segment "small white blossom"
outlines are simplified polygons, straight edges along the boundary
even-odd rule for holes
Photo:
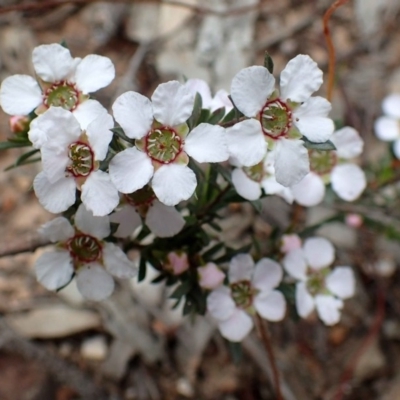
[[[211,262],[209,262],[205,265],[197,268],[198,275],[199,281],[199,286],[205,289],[211,290],[216,288],[220,286],[223,282],[225,278],[225,274],[219,269],[217,265]]]
[[[38,281],[49,290],[57,290],[68,284],[75,273],[76,275],[78,289],[85,298],[97,301],[102,300],[110,296],[114,289],[114,281],[112,276],[125,279],[134,277],[137,273],[136,267],[119,247],[112,243],[102,240],[110,234],[110,224],[108,216],[96,217],[81,204],[76,213],[73,227],[65,217],[59,217],[45,224],[41,229],[40,233],[53,243],[57,244],[55,250],[43,254],[35,261],[35,270]]]

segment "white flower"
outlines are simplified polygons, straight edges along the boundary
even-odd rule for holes
[[[45,209],[54,213],[59,213],[68,209],[75,201],[77,187],[81,192],[81,198],[86,207],[97,216],[102,216],[111,212],[119,204],[119,197],[118,192],[107,173],[99,170],[99,162],[105,159],[112,136],[113,118],[105,112],[89,124],[86,131],[82,131],[80,126],[73,114],[60,107],[52,107],[43,116],[39,117],[35,130],[48,139],[41,148],[43,171],[36,176],[33,184],[34,190],[40,202]]]
[[[331,271],[328,267],[333,263],[335,256],[333,246],[329,241],[323,238],[314,237],[306,240],[302,248],[298,248],[288,252],[283,259],[283,265],[288,274],[297,280],[296,289],[296,306],[298,313],[301,317],[306,318],[316,308],[318,314],[322,321],[327,325],[335,325],[340,319],[340,311],[343,307],[343,300],[352,297],[355,291],[355,281],[353,272],[351,268],[347,266],[342,266],[336,267]]]
[[[109,169],[111,178],[119,191],[123,193],[132,193],[150,183],[158,199],[163,203],[169,206],[173,206],[191,197],[197,185],[196,177],[193,171],[187,167],[189,156],[200,162],[220,162],[228,159],[228,153],[224,128],[203,123],[196,127],[188,135],[188,127],[185,122],[192,114],[194,103],[194,95],[187,88],[176,81],[171,81],[158,86],[152,97],[151,101],[137,92],[127,92],[118,97],[113,105],[113,109],[115,118],[129,138],[136,139],[135,147],[127,149],[118,154],[111,160]]]
[[[353,201],[357,199],[365,189],[367,183],[365,173],[359,166],[349,161],[362,153],[364,142],[356,130],[350,127],[345,127],[333,133],[331,139],[337,150],[327,151],[309,150],[310,164],[311,172],[297,184],[291,187],[294,199],[300,204],[307,207],[315,206],[321,202],[325,195],[325,184],[331,183],[333,191],[342,199],[346,201]]]
[[[217,266],[217,265],[211,262],[209,262],[205,265],[197,268],[198,275],[199,281],[199,286],[205,289],[215,289],[220,286],[223,282],[225,278],[225,274]]]
[[[279,291],[275,289],[282,280],[283,272],[281,266],[271,259],[263,258],[255,265],[251,256],[247,254],[239,254],[232,259],[229,266],[228,276],[229,280],[229,287],[221,286],[211,292],[207,298],[207,307],[209,312],[218,322],[218,326],[222,336],[233,342],[238,342],[244,339],[252,329],[253,323],[251,316],[248,314],[254,314],[254,309],[262,317],[271,321],[279,321],[283,319],[286,309],[286,303],[283,294]]]
[[[59,217],[45,224],[41,229],[41,234],[53,243],[57,243],[55,250],[43,254],[36,260],[35,270],[38,281],[49,290],[57,290],[68,284],[75,273],[76,275],[78,289],[85,298],[97,301],[102,300],[110,296],[114,289],[114,281],[112,276],[125,279],[134,277],[137,273],[137,269],[120,248],[114,244],[102,240],[110,234],[109,216],[95,217],[81,204],[78,209],[75,216],[74,228],[65,217]]]
[[[49,107],[54,106],[62,107],[69,111],[73,112],[83,129],[100,113],[105,109],[99,102],[89,99],[88,93],[94,92],[106,86],[114,79],[115,69],[110,59],[97,55],[89,55],[82,59],[72,57],[69,50],[58,44],[50,44],[36,47],[33,51],[32,58],[33,64],[39,83],[33,77],[26,75],[14,75],[5,79],[1,85],[0,94],[0,100],[1,106],[5,112],[11,115],[27,115],[34,110],[38,114],[45,112]],[[41,143],[32,141],[35,147],[40,147]]]
[[[251,166],[261,161],[266,152],[266,145],[263,141],[264,137],[271,143],[276,152],[274,165],[277,182],[287,187],[298,183],[309,171],[308,153],[301,138],[303,135],[313,142],[319,143],[327,141],[330,137],[334,129],[333,121],[327,117],[331,107],[330,103],[322,97],[309,97],[322,85],[322,72],[311,58],[305,55],[298,55],[287,64],[280,77],[280,95],[275,89],[275,78],[266,68],[259,66],[254,66],[243,69],[233,78],[231,89],[231,96],[236,107],[247,117],[252,119],[239,122],[228,130],[228,144],[231,155],[237,158],[243,166]]]
[[[168,206],[158,201],[152,190],[149,186],[146,186],[131,194],[124,195],[122,208],[110,216],[111,221],[119,224],[118,228],[113,236],[123,238],[131,235],[138,227],[142,225],[142,218],[152,233],[159,237],[171,237],[180,232],[185,224],[185,221],[180,213],[174,207]]]
[[[382,140],[387,141],[393,141],[393,150],[396,158],[400,159],[400,94],[391,94],[384,99],[382,104],[382,108],[385,115],[378,118],[375,122],[375,132],[377,137]]]

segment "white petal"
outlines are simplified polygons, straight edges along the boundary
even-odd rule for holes
[[[274,290],[266,295],[260,294],[256,295],[254,299],[254,306],[261,317],[270,321],[279,321],[283,319],[285,315],[286,309],[286,302],[284,297],[282,293],[276,290]]]
[[[145,221],[148,226],[153,233],[159,237],[171,237],[175,235],[180,232],[185,224],[185,221],[179,211],[178,211],[173,207],[167,206],[159,201],[155,200],[153,204],[149,209],[146,216]]]
[[[225,89],[221,89],[216,92],[216,93],[212,101],[211,111],[214,111],[220,108],[225,107],[225,111],[226,113],[230,112],[233,108],[233,106],[232,102],[229,97],[228,98],[229,94]]]
[[[94,152],[95,160],[105,160],[108,150],[109,143],[111,142],[113,134],[111,131],[114,125],[113,118],[108,114],[102,114],[91,122],[86,129],[86,133],[91,147]]]
[[[273,76],[265,67],[257,66],[252,66],[242,70],[233,78],[231,86],[231,96],[236,107],[247,117],[255,117],[261,110],[274,90],[275,80]]]
[[[122,193],[131,193],[141,188],[147,184],[153,175],[154,169],[152,163],[145,153],[142,152],[133,147],[134,148],[129,148],[117,154],[111,161],[109,165],[109,173],[112,181],[118,190]]]
[[[286,187],[292,186],[301,181],[309,172],[309,163],[308,152],[301,140],[297,140],[279,139],[277,142],[275,164],[274,163],[276,181]]]
[[[331,103],[323,97],[317,96],[312,96],[308,100],[301,104],[301,106],[295,109],[294,113],[296,117],[327,117],[330,112],[332,108]]]
[[[292,204],[294,199],[292,193],[291,188],[285,187],[277,182],[275,176],[271,176],[261,181],[261,185],[264,190],[265,194],[277,195],[283,198],[288,204]]]
[[[257,262],[254,270],[254,274],[252,280],[252,285],[263,293],[264,292],[268,293],[278,286],[282,280],[283,275],[283,271],[281,266],[277,262],[267,258],[262,258]]]
[[[46,144],[41,147],[41,158],[43,170],[46,176],[50,183],[54,183],[60,179],[65,178],[65,171],[68,164],[70,160],[67,154],[67,148],[64,149],[64,151],[58,151],[53,148],[48,147]]]
[[[305,240],[303,248],[306,260],[309,266],[315,270],[324,268],[332,264],[334,260],[335,256],[335,251],[333,246],[330,241],[324,238],[320,237],[313,237]]]
[[[249,334],[253,327],[253,322],[250,316],[244,311],[239,309],[235,309],[234,313],[229,319],[219,322],[218,326],[220,331],[221,335],[227,339],[232,342],[240,342]]]
[[[143,137],[150,131],[153,120],[153,110],[151,102],[148,98],[138,93],[130,91],[119,96],[115,101],[112,107],[114,116],[116,120],[123,129],[126,135],[130,138],[139,139]]]
[[[287,252],[282,261],[282,264],[286,272],[293,277],[299,280],[306,280],[307,265],[305,257],[304,252],[301,248],[297,248]]]
[[[389,116],[398,119],[400,119],[400,94],[395,93],[388,96],[383,100],[382,105],[383,112]]]
[[[251,281],[253,275],[254,269],[254,262],[252,257],[248,254],[243,253],[237,255],[232,258],[229,264],[228,276],[230,284],[241,281],[245,280],[246,281]]]
[[[226,131],[228,148],[230,155],[236,158],[242,166],[252,166],[260,162],[266,154],[267,150],[267,145],[259,121],[254,119],[242,121],[229,128]]]
[[[36,261],[34,266],[37,279],[41,284],[49,290],[55,290],[64,286],[70,281],[74,271],[71,258],[69,252],[62,250],[58,251],[53,251],[42,254]]]
[[[76,185],[73,178],[62,178],[53,183],[50,183],[44,172],[40,172],[34,179],[33,185],[35,193],[41,205],[50,212],[55,213],[59,213],[67,210],[72,205],[75,203],[76,195]]]
[[[47,239],[53,243],[61,241],[65,241],[70,238],[73,237],[75,232],[69,221],[63,217],[58,217],[41,226],[38,231],[40,235]]]
[[[400,123],[398,120],[391,117],[381,116],[375,122],[375,133],[377,137],[381,140],[386,141],[391,141],[400,138]]]
[[[367,183],[365,174],[363,170],[358,166],[354,164],[340,164],[335,166],[331,173],[331,184],[333,189],[339,197],[346,201],[352,201],[358,198],[362,193],[366,187]]]
[[[298,118],[294,112],[294,116],[296,119],[295,124],[298,129],[302,135],[306,136],[310,141],[317,143],[321,143],[325,142],[329,140],[334,130],[334,124],[332,120],[328,118],[322,117],[302,117]]]
[[[243,170],[239,168],[233,170],[232,175],[232,182],[238,194],[244,198],[251,201],[259,199],[261,195],[261,188],[260,183],[256,182],[249,178]]]
[[[340,318],[340,312],[343,307],[343,301],[339,299],[334,298],[333,296],[327,295],[317,295],[315,298],[315,302],[318,314],[321,319],[326,325],[330,326],[335,324],[339,322]]]
[[[105,299],[111,295],[114,289],[114,281],[110,274],[103,268],[98,264],[93,263],[84,266],[77,271],[76,281],[78,290],[86,299],[94,301],[100,301]]]
[[[199,286],[205,289],[211,290],[216,288],[220,286],[223,282],[225,278],[225,275],[214,263],[210,262],[205,265],[206,266],[198,267],[197,269],[199,284]]]
[[[33,66],[38,76],[45,82],[54,82],[62,80],[66,78],[73,67],[74,61],[68,49],[59,44],[53,43],[54,44],[42,45],[37,47],[33,50],[32,57]]]
[[[164,165],[155,172],[151,185],[158,199],[166,205],[173,206],[184,200],[188,200],[194,192],[197,185],[196,177],[193,171],[189,168],[187,166],[175,164],[168,165]]]
[[[202,123],[193,129],[185,140],[184,149],[186,153],[200,163],[207,162],[222,162],[228,160],[229,156],[225,129],[219,126]]]
[[[2,83],[0,91],[0,103],[2,108],[7,114],[14,115],[27,115],[37,107],[42,101],[42,92],[36,80],[30,76],[26,75],[13,75],[13,76],[6,78]]]
[[[355,129],[351,127],[346,127],[334,132],[330,139],[335,146],[337,153],[340,158],[349,159],[359,156],[362,152],[364,144],[363,140]]]
[[[232,316],[234,312],[236,307],[231,295],[230,289],[224,286],[222,286],[214,290],[210,293],[207,298],[207,308],[211,315],[216,319],[220,321],[225,320]]]
[[[212,97],[210,88],[207,82],[201,79],[189,79],[185,82],[184,86],[188,89],[195,95],[199,93],[202,99],[202,108],[205,109],[211,109],[212,103]]]
[[[105,242],[103,249],[103,258],[105,267],[108,272],[114,276],[123,279],[134,278],[137,274],[137,268],[135,265],[119,247],[113,243]]]
[[[326,286],[332,293],[340,298],[345,299],[349,298],[354,296],[355,290],[355,279],[353,271],[350,267],[336,267],[326,278]]]
[[[84,93],[94,92],[109,85],[115,76],[115,69],[111,60],[106,57],[98,55],[88,55],[80,62],[76,68],[75,75],[75,81],[78,89]]]
[[[298,313],[302,318],[306,318],[315,308],[315,303],[314,299],[311,295],[307,290],[305,282],[298,282],[296,285],[296,291],[295,295],[296,307]]]
[[[135,208],[129,205],[123,205],[122,209],[110,215],[110,222],[118,223],[119,225],[116,231],[113,236],[120,238],[124,238],[130,236],[134,231],[138,227],[142,224],[142,220],[139,214],[136,212]]]
[[[89,235],[93,236],[98,239],[102,239],[106,237],[110,234],[110,224],[108,216],[94,216],[91,211],[87,210],[84,204],[81,204],[78,208],[75,217],[75,226],[82,232]]]
[[[82,129],[85,130],[91,122],[103,115],[107,114],[107,110],[97,101],[92,99],[88,99],[79,104],[77,108],[73,112],[74,117],[77,119]]]
[[[285,68],[281,73],[280,78],[281,97],[286,100],[289,99],[295,102],[304,102],[310,97],[312,93],[318,90],[322,84],[323,80],[323,73],[318,67],[317,63],[312,60],[308,55],[299,55],[289,61]]]
[[[119,195],[117,190],[111,180],[108,173],[99,170],[91,173],[82,186],[81,198],[87,209],[91,211],[94,216],[103,216],[112,212],[119,204]]]
[[[29,139],[32,144],[32,148],[33,147],[37,149],[40,149],[43,144],[47,141],[47,137],[43,132],[38,126],[37,122],[45,113],[32,120],[29,127],[28,136]]]
[[[400,139],[398,139],[393,142],[393,150],[394,154],[397,159],[400,159]]]
[[[311,207],[321,203],[324,198],[325,194],[325,185],[323,181],[319,175],[313,172],[309,172],[300,182],[293,186],[291,188],[295,201],[301,205],[307,207]]]
[[[193,111],[195,95],[187,88],[177,81],[168,81],[170,82],[160,84],[154,92],[152,98],[154,116],[157,121],[168,126],[176,126],[185,122],[191,115]]]

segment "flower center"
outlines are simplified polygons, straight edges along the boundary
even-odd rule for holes
[[[183,145],[181,137],[171,128],[167,127],[159,127],[161,128],[154,129],[147,134],[145,141],[145,150],[150,158],[161,163],[167,164],[173,162],[180,153],[181,153]]]
[[[48,107],[52,106],[61,107],[69,111],[75,110],[79,103],[79,96],[80,94],[75,85],[70,83],[66,81],[62,81],[55,83],[45,91],[44,96],[44,106]]]
[[[85,263],[90,262],[96,261],[100,259],[102,254],[102,246],[100,242],[95,238],[89,235],[81,234],[77,234],[67,242],[67,247],[70,253],[71,257]]]
[[[260,120],[264,134],[272,138],[272,139],[276,139],[287,134],[289,130],[292,126],[292,113],[291,109],[287,105],[287,104],[278,99],[276,99],[266,103],[264,107],[260,113]]]
[[[325,269],[315,271],[311,271],[307,281],[307,288],[310,294],[313,296],[317,295],[317,294],[325,292],[326,288],[326,277],[329,273],[330,272],[329,268],[323,268]]]
[[[337,163],[337,155],[335,151],[322,151],[311,149],[310,151],[309,149],[310,170],[320,175],[324,175],[330,173]]]
[[[71,165],[67,166],[66,171],[71,173],[75,177],[85,177],[89,175],[93,171],[94,167],[94,155],[92,149],[85,143],[80,142],[76,142],[69,145],[68,150],[68,156],[71,161]]]
[[[261,161],[261,162],[253,166],[249,167],[243,167],[243,170],[248,177],[252,180],[256,182],[261,182],[263,179],[265,175],[264,165],[264,161]]]
[[[253,296],[254,292],[252,287],[250,281],[244,280],[231,284],[230,286],[233,300],[237,306],[244,309],[252,305]]]

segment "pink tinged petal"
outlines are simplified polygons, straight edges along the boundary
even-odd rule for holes
[[[322,84],[323,80],[323,73],[318,67],[317,63],[312,60],[308,55],[299,55],[289,61],[285,68],[281,73],[280,78],[281,97],[285,100],[289,99],[292,101],[300,103],[305,101],[310,97],[312,93],[318,90]]]
[[[227,144],[226,133],[224,128],[216,125],[211,125],[206,123],[202,123],[194,128],[190,133],[185,140],[184,149],[186,153],[200,163],[207,162],[222,162],[228,160],[229,154]]]
[[[249,178],[243,170],[239,168],[240,169],[234,169],[232,173],[232,182],[238,194],[244,198],[251,201],[259,199],[262,193],[260,183],[254,181]]]
[[[243,254],[236,255],[232,258],[229,265],[228,276],[230,284],[241,281],[245,280],[247,281],[251,281],[254,271],[254,262],[252,257],[248,254]]]
[[[49,290],[56,290],[68,284],[72,277],[74,271],[71,258],[69,252],[63,250],[59,251],[48,252],[41,255],[36,261],[34,266],[37,279],[41,284]]]
[[[130,91],[119,96],[115,101],[112,107],[114,116],[116,120],[129,138],[139,139],[145,136],[150,131],[153,120],[153,110],[151,102],[148,98],[138,93]]]
[[[329,290],[335,295],[342,299],[346,299],[354,296],[355,290],[355,279],[353,271],[350,267],[337,267],[326,277],[326,285]]]
[[[342,199],[346,201],[353,201],[357,199],[362,193],[366,187],[367,183],[365,174],[363,170],[357,165],[353,164],[340,164],[335,166],[331,173],[331,184],[333,189],[338,196]]]
[[[230,289],[225,286],[222,286],[217,289],[213,290],[207,297],[207,308],[210,313],[212,317],[219,321],[224,321],[231,317],[235,310],[236,306],[231,296]]]
[[[334,130],[334,125],[333,121],[329,118],[321,117],[301,117],[294,121],[296,126],[302,135],[306,136],[310,141],[317,143],[321,143],[325,142],[329,140]],[[297,115],[294,116],[297,118]]]
[[[105,242],[103,249],[103,259],[106,270],[111,274],[116,277],[122,279],[127,279],[135,277],[137,274],[137,268],[135,265],[119,247],[113,243]]]
[[[13,75],[13,76],[6,78],[2,83],[0,91],[0,103],[2,108],[7,114],[14,115],[26,115],[33,111],[42,101],[42,92],[36,80],[30,76],[26,75]]]
[[[73,178],[62,178],[53,183],[48,180],[45,173],[41,172],[34,179],[33,185],[35,193],[41,205],[48,211],[54,213],[59,213],[67,210],[72,205],[75,203],[76,195],[76,185]]]
[[[363,140],[355,129],[350,127],[345,127],[335,132],[334,132],[330,139],[335,146],[337,153],[340,158],[349,159],[359,156],[362,152],[364,144]]]
[[[282,261],[282,265],[287,273],[294,278],[302,281],[306,280],[307,265],[305,257],[304,252],[301,248],[296,248],[286,253],[286,254]]]
[[[382,108],[384,113],[391,117],[398,119],[400,119],[400,94],[391,94],[384,99],[382,103]]]
[[[204,266],[197,268],[198,275],[199,279],[199,284],[202,288],[210,290],[214,289],[220,286],[223,282],[225,278],[225,274],[213,263],[209,262]]]
[[[105,114],[107,114],[107,110],[97,101],[92,99],[88,99],[79,104],[77,108],[73,112],[74,117],[77,119],[82,129],[82,130],[86,130],[89,124],[97,118]]]
[[[148,211],[145,220],[146,224],[150,229],[152,233],[159,237],[171,237],[175,235],[181,231],[185,224],[185,221],[179,211],[178,211],[173,207],[168,206],[158,201],[156,199]]]
[[[324,198],[325,194],[325,185],[323,181],[319,175],[313,172],[309,172],[300,182],[293,186],[291,188],[295,201],[299,204],[306,207],[311,207],[321,203]]]
[[[98,118],[94,119],[88,126],[86,130],[86,134],[88,138],[90,146],[94,152],[95,160],[105,160],[108,150],[109,143],[111,142],[113,134],[111,130],[114,126],[114,122],[112,117],[108,114],[103,114]]]
[[[67,147],[61,152],[49,147],[45,145],[41,149],[41,155],[43,171],[50,183],[54,183],[60,179],[65,178],[65,171],[68,164],[69,160],[67,153]]]
[[[391,117],[382,116],[378,118],[375,122],[375,133],[378,139],[385,141],[392,141],[400,137],[400,123],[398,120]]]
[[[211,109],[212,103],[212,97],[210,88],[207,82],[203,80],[199,79],[189,79],[185,82],[184,86],[191,92],[195,95],[198,93],[201,96],[202,100],[202,108],[207,109]]]
[[[314,96],[309,98],[301,106],[295,109],[293,113],[295,117],[327,117],[330,112],[332,108],[331,103],[323,97],[318,96]]]
[[[76,281],[78,290],[86,299],[94,301],[100,301],[105,299],[111,295],[114,290],[114,281],[111,275],[103,268],[99,264],[94,263],[88,264],[81,268],[77,272]]]
[[[54,82],[66,79],[74,65],[74,61],[68,49],[58,44],[54,44],[42,45],[35,48],[32,54],[32,60],[34,68],[38,76],[45,82]]]
[[[279,139],[277,142],[275,162],[274,166],[275,168],[275,175],[277,182],[286,187],[292,186],[301,181],[309,172],[309,163],[308,152],[301,140],[297,140]]]
[[[132,193],[146,185],[150,180],[153,175],[154,168],[148,156],[134,147],[133,148],[129,148],[117,154],[111,161],[109,165],[109,173],[112,181],[118,190],[122,193]]]
[[[79,90],[86,94],[87,93],[94,92],[109,85],[115,76],[115,69],[111,60],[106,57],[98,55],[87,55],[77,66],[75,72],[75,81]]]
[[[87,209],[83,203],[78,208],[75,217],[75,226],[82,232],[89,235],[93,236],[98,239],[102,239],[110,235],[110,222],[108,216],[94,216],[92,212]]]
[[[154,92],[152,98],[154,117],[157,121],[168,126],[176,126],[185,122],[191,115],[193,111],[195,95],[186,87],[177,81],[168,81],[170,82],[160,84]]]
[[[313,237],[305,240],[303,248],[306,260],[308,264],[311,268],[316,270],[321,269],[327,267],[333,263],[335,256],[335,251],[333,246],[330,241],[324,238],[318,237]]]
[[[168,165],[164,165],[155,172],[151,185],[158,199],[167,206],[173,206],[184,200],[188,200],[194,192],[197,185],[196,177],[193,171],[189,168],[187,166],[175,164]]]
[[[38,231],[41,236],[45,238],[54,243],[61,241],[65,241],[74,236],[75,232],[69,221],[63,217],[58,217],[41,226]]]
[[[325,324],[329,326],[333,325],[339,322],[340,318],[340,312],[343,307],[343,301],[332,296],[328,295],[317,295],[315,298],[315,302],[318,315]]]
[[[274,90],[275,83],[275,79],[271,73],[264,67],[258,66],[252,66],[242,70],[233,78],[231,86],[231,96],[236,107],[246,116],[250,118],[256,116],[261,110]]]
[[[281,266],[276,262],[270,259],[266,258],[261,258],[257,263],[255,267],[254,272],[252,279],[252,286],[259,290],[261,292],[260,295],[265,294],[270,292],[280,284],[282,280],[283,276],[283,271]]]
[[[236,309],[232,316],[229,319],[219,322],[218,326],[220,331],[221,335],[227,339],[232,342],[240,342],[249,334],[253,327],[253,323],[252,319],[244,310]]]
[[[282,293],[276,290],[274,290],[266,295],[260,294],[256,295],[254,299],[254,306],[261,317],[270,321],[279,321],[283,319],[285,315],[286,311],[286,302],[284,297]]]
[[[116,231],[113,235],[119,238],[125,238],[131,235],[137,227],[141,226],[142,220],[140,216],[133,207],[129,205],[124,205],[122,209],[110,215],[110,222],[118,223],[119,225]]]
[[[394,154],[398,160],[399,158],[400,160],[400,139],[396,140],[395,140],[393,144],[393,150]]]
[[[305,318],[311,314],[315,307],[315,300],[307,290],[305,282],[299,282],[296,284],[296,288],[295,299],[297,312],[301,318]]]
[[[252,166],[257,164],[263,159],[267,152],[267,146],[261,127],[260,122],[253,119],[242,121],[227,129],[227,142],[230,155],[236,158],[241,165],[246,166]]]
[[[112,212],[119,204],[119,195],[117,190],[111,180],[108,173],[98,170],[90,174],[81,188],[81,198],[87,209],[92,212],[94,216],[104,216]]]
[[[282,236],[280,251],[284,253],[297,249],[300,249],[302,244],[301,239],[297,234],[287,234]]]

